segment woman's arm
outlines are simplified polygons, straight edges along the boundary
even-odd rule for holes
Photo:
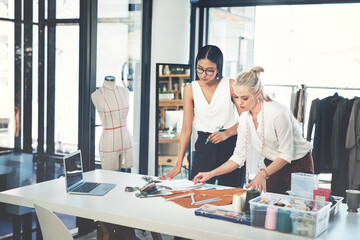
[[[192,125],[194,114],[193,96],[192,89],[192,84],[188,84],[184,89],[183,104],[184,104],[183,109],[183,121],[182,128],[180,136],[179,147],[177,161],[175,166],[170,172],[159,178],[160,179],[171,179],[178,175],[181,170],[182,164],[186,149],[189,143],[192,131]]]
[[[227,161],[217,168],[209,172],[201,172],[196,175],[193,180],[195,184],[200,183],[205,183],[205,182],[213,177],[227,173],[232,171],[239,167],[239,165],[233,161],[231,160],[229,160]]]
[[[273,161],[270,165],[265,168],[261,169],[251,182],[247,185],[244,187],[254,189],[266,192],[266,179],[279,170],[285,166],[288,162],[285,160],[281,158],[277,158],[277,159]]]
[[[228,138],[237,134],[238,123],[235,124],[235,125],[225,131],[221,132],[216,132],[210,135],[209,136],[206,140],[211,139],[210,141],[215,144],[219,143],[226,140]],[[240,116],[242,112],[241,111],[239,107],[239,106],[236,105],[235,100],[235,96],[233,90],[233,86],[234,80],[232,79],[230,79],[230,92],[232,101],[235,105],[238,113],[238,116]]]

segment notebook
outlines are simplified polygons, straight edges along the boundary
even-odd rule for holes
[[[81,149],[74,152],[64,156],[63,159],[64,164],[65,172],[66,192],[73,194],[94,195],[100,196],[104,195],[117,185],[109,183],[89,182],[85,182],[83,179],[83,173],[82,162]]]

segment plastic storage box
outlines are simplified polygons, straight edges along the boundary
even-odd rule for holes
[[[334,205],[333,203],[330,209],[330,219],[331,219],[339,212],[341,203],[342,203],[344,198],[342,197],[336,196],[332,196],[335,202]]]
[[[340,205],[343,201],[344,198],[339,196],[335,196],[331,195],[332,201],[334,201],[331,205],[330,212],[330,216],[329,220],[333,219],[335,215],[339,212],[340,206]],[[292,191],[287,191],[288,194],[292,196],[298,197],[301,195]],[[307,196],[306,198],[308,198]]]
[[[271,193],[267,192],[249,201],[250,207],[252,226],[256,227],[260,227],[272,230],[299,235],[306,237],[316,238],[318,236],[328,228],[331,202],[326,202],[316,201],[308,199],[286,195]]]

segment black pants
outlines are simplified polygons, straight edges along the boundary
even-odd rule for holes
[[[195,144],[195,152],[190,173],[190,179],[192,179],[200,172],[205,172],[210,171],[218,167],[228,160],[233,154],[234,149],[236,144],[237,135],[230,137],[224,141],[217,144],[209,143],[205,144],[207,138],[211,133],[198,132],[198,138]],[[229,186],[234,187],[239,187],[243,188],[245,176],[246,169],[245,164],[242,168],[234,170],[232,172],[215,177],[206,182],[214,184],[217,179],[219,185]]]

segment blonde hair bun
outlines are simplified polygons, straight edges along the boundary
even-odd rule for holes
[[[257,75],[258,77],[262,71],[263,72],[264,72],[264,68],[263,68],[260,66],[256,66],[254,67],[249,71]]]

